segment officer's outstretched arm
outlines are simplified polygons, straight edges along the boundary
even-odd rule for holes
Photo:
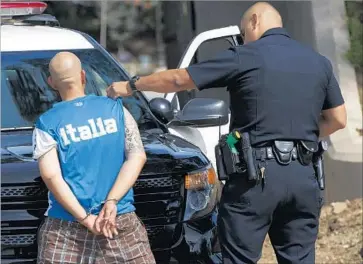
[[[161,72],[158,72],[148,76],[142,77],[137,83],[137,89],[143,91],[153,91],[161,93],[166,93],[175,92],[194,89],[196,87],[194,83],[186,69],[173,69],[165,71]]]
[[[230,81],[236,79],[239,75],[256,67],[255,61],[249,52],[241,50],[238,52],[232,48],[217,54],[214,58],[191,65],[185,69],[175,69],[154,73],[150,75],[139,78],[135,83],[136,89],[140,91],[152,91],[162,93],[169,93],[182,91],[197,88],[200,90],[217,87],[224,87],[228,85]],[[107,90],[107,95],[112,98],[122,97],[131,95],[132,91],[129,82],[123,82],[114,82]],[[248,63],[241,64],[239,53],[242,53]]]
[[[139,79],[136,83],[137,90],[142,91],[152,91],[160,93],[166,93],[177,92],[186,90],[190,90],[196,87],[194,83],[186,69],[173,69],[170,70],[154,73],[148,76],[144,76]],[[113,82],[107,89],[107,95],[112,98],[130,96],[132,93],[132,91],[128,81]]]
[[[320,136],[320,137],[324,137],[328,136],[332,134],[338,130],[345,128],[347,120],[347,116],[346,111],[345,104],[329,109],[325,110],[322,111],[321,119],[319,124]]]

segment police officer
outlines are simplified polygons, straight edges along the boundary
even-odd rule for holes
[[[334,76],[331,63],[328,59],[292,39],[283,27],[280,14],[270,4],[261,2],[250,7],[244,15],[241,22],[241,34],[245,44],[231,48],[219,54],[215,58],[190,66],[186,69],[170,70],[139,78],[135,77],[129,82],[115,82],[108,89],[108,96],[113,97],[130,95],[135,90],[167,93],[197,88],[201,90],[214,87],[227,87],[230,94],[232,119],[230,128],[249,132],[251,143],[256,153],[256,161],[263,164],[263,174],[265,181],[258,183],[248,181],[245,173],[231,176],[224,187],[221,200],[218,227],[224,263],[255,263],[259,260],[265,236],[269,235],[279,263],[315,263],[315,243],[318,232],[320,210],[323,202],[312,164],[304,155],[316,151],[316,145],[320,137],[328,136],[346,125],[346,113],[344,103],[338,83]],[[289,142],[294,144],[292,151]]]

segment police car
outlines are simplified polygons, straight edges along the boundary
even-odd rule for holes
[[[1,2],[1,151],[1,198],[2,202],[1,215],[1,263],[34,263],[37,253],[36,238],[38,227],[48,206],[47,197],[47,190],[40,177],[37,164],[32,158],[31,138],[34,121],[61,98],[47,85],[49,60],[59,51],[71,51],[81,59],[87,78],[86,92],[102,96],[106,95],[105,89],[114,81],[126,80],[130,77],[123,67],[98,43],[87,34],[60,27],[56,18],[43,13],[47,6],[45,2]],[[213,168],[214,153],[213,149],[218,139],[218,132],[224,131],[228,126],[228,107],[220,100],[196,98],[180,109],[176,94],[159,95],[138,93],[131,97],[124,99],[124,103],[137,122],[147,154],[148,160],[134,188],[137,213],[146,225],[153,252],[158,263],[217,263],[221,261],[216,233],[217,204],[221,186]],[[190,63],[198,47],[205,41],[238,35],[238,26],[201,33],[193,40],[180,63],[180,67],[185,67]],[[170,109],[165,112],[165,103]],[[209,137],[208,144],[203,140]]]

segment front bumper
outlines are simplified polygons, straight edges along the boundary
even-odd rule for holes
[[[187,222],[178,224],[175,226],[173,238],[174,242],[172,247],[167,249],[163,248],[153,248],[153,252],[157,263],[160,264],[189,264],[200,263],[211,264],[222,263],[219,243],[217,235],[217,225],[216,221],[217,217],[217,208],[210,215]],[[158,238],[162,240],[163,236]],[[168,239],[166,236],[164,239]]]
[[[217,237],[217,225],[216,221],[217,217],[217,208],[210,215],[184,223],[173,224],[156,227],[147,227],[150,241],[157,264],[213,264],[222,263],[218,238]],[[2,257],[1,262],[6,264],[35,263],[35,258],[23,259],[3,259]]]
[[[168,224],[162,223],[154,225],[149,225],[145,220],[148,234],[153,253],[158,264],[203,264],[211,264],[222,263],[218,238],[217,237],[217,219],[218,211],[216,207],[209,215],[196,219],[181,223]],[[36,244],[30,243],[25,252],[23,249],[16,254],[11,254],[13,257],[7,259],[6,255],[2,255],[1,262],[7,264],[36,263]],[[14,251],[21,250],[15,248],[10,249]],[[16,256],[25,256],[22,258],[16,258]],[[30,254],[25,254],[26,251]],[[18,240],[23,238],[19,237]]]

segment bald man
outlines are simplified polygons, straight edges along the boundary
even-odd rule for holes
[[[80,61],[74,53],[60,52],[54,56],[49,65],[50,76],[48,80],[51,87],[60,93],[62,101],[40,116],[36,123],[33,138],[34,150],[33,157],[38,160],[41,177],[49,189],[49,207],[45,214],[45,219],[39,230],[38,239],[38,263],[121,263],[146,264],[155,263],[149,244],[145,228],[135,213],[134,201],[132,188],[146,160],[146,157],[137,126],[133,118],[123,105],[121,99],[115,100],[105,97],[85,94],[86,77]]]
[[[314,263],[315,259],[314,247],[318,232],[319,216],[323,199],[313,167],[312,156],[316,151],[319,138],[328,136],[346,126],[346,113],[344,103],[338,83],[334,76],[331,63],[328,59],[292,39],[284,28],[280,14],[273,6],[264,2],[259,2],[250,7],[243,16],[241,23],[241,35],[244,41],[244,45],[233,47],[209,60],[192,65],[185,69],[169,70],[142,77],[135,76],[128,82],[115,82],[108,89],[108,95],[113,98],[130,95],[134,91],[177,92],[196,88],[200,90],[216,87],[226,87],[230,94],[231,122],[231,129],[249,133],[258,177],[258,181],[249,181],[247,173],[230,175],[222,194],[218,224],[218,228],[224,263],[255,263],[259,260],[264,239],[268,232],[280,263]]]

